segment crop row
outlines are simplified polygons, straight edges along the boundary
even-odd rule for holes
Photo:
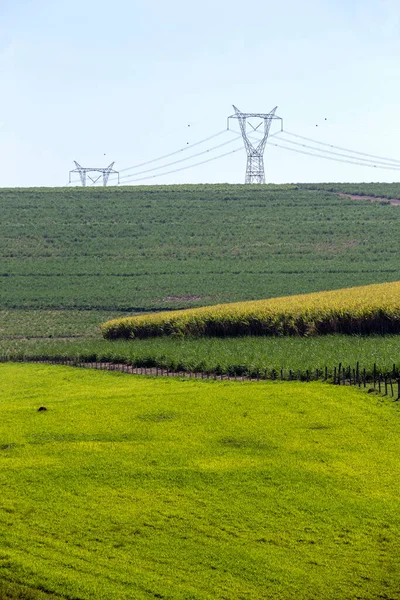
[[[394,282],[339,290],[255,301],[226,304],[177,311],[156,313],[139,316],[114,319],[103,324],[102,329],[103,336],[108,339],[124,338],[125,339],[155,337],[165,335],[192,336],[215,336],[219,337],[249,335],[315,335],[333,333],[355,334],[390,333],[400,333],[400,282]]]
[[[0,360],[56,360],[121,363],[137,368],[157,368],[177,372],[204,372],[235,375],[255,376],[280,371],[304,374],[317,371],[324,372],[328,368],[329,374],[333,377],[333,367],[339,364],[354,365],[358,362],[366,371],[368,376],[372,375],[375,366],[382,375],[393,371],[393,364],[400,365],[400,335],[376,336],[327,335],[306,337],[293,336],[269,337],[251,336],[230,338],[194,337],[160,337],[143,340],[110,340],[90,338],[0,339]]]

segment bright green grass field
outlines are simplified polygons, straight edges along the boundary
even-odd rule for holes
[[[42,365],[0,364],[0,580],[28,586],[34,599],[45,592],[58,598],[79,599],[263,600],[267,599],[398,599],[400,595],[400,503],[398,491],[400,472],[400,406],[358,391],[319,384],[229,382],[143,378],[121,374]],[[38,412],[39,406],[47,406],[47,412]]]

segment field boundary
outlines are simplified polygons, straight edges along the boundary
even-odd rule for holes
[[[372,374],[368,374],[365,368],[361,368],[358,362],[355,367],[345,366],[340,363],[331,369],[326,366],[323,370],[319,369],[302,371],[286,369],[270,369],[258,370],[254,373],[229,373],[221,370],[207,371],[173,370],[161,367],[155,367],[137,366],[127,363],[107,361],[82,361],[75,359],[36,359],[24,358],[12,359],[0,356],[0,363],[17,362],[15,363],[48,364],[118,372],[134,375],[154,377],[178,377],[188,379],[202,379],[226,381],[281,381],[322,382],[340,386],[353,386],[391,398],[395,401],[400,401],[400,371],[394,363],[391,373],[383,373],[378,370],[375,363]]]

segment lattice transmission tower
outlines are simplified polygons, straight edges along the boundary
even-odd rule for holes
[[[82,186],[86,186],[87,177],[95,184],[100,178],[102,173],[103,179],[103,186],[106,186],[111,173],[114,173],[118,175],[118,184],[120,183],[119,176],[119,172],[113,169],[114,161],[108,167],[104,168],[91,168],[83,167],[75,161],[74,162],[77,167],[69,172],[69,183],[71,183],[71,173],[79,173],[80,178]],[[101,173],[95,179],[88,175],[89,172],[96,172]]]
[[[247,162],[246,169],[245,184],[250,184],[254,183],[261,184],[265,183],[264,161],[263,156],[269,133],[272,120],[276,119],[281,121],[281,130],[283,130],[283,121],[279,116],[275,115],[276,107],[267,114],[259,113],[243,113],[238,108],[233,105],[235,113],[228,118],[228,130],[229,128],[229,119],[233,118],[238,119],[242,136],[247,154]],[[247,133],[247,124],[251,127],[254,132],[258,131],[263,122],[264,124],[263,136],[258,143],[254,144],[251,142]],[[248,119],[262,119],[256,127]]]

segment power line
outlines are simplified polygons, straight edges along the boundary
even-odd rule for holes
[[[236,141],[240,135],[234,138],[205,150],[181,159],[165,164],[132,174],[122,176],[121,179],[124,179],[133,177],[150,172],[171,166],[197,157],[206,154]]]
[[[315,152],[297,149],[268,141],[269,145],[305,155],[343,163],[382,169],[387,170],[400,170],[400,160],[393,159],[357,151],[316,140],[287,131],[273,133],[270,137],[286,135],[290,136],[329,148],[346,152],[356,156],[351,156],[337,152],[282,138],[284,142],[311,150]],[[190,160],[213,151],[236,141],[241,134],[240,132],[229,130],[237,135],[235,138],[189,156],[158,166],[134,173],[123,175],[121,179],[127,180],[123,183],[131,183],[159,177],[202,165],[229,155],[240,150],[239,147],[233,150],[199,162],[176,169],[145,177],[137,177],[137,176],[169,167],[182,162]],[[175,151],[121,170],[120,172],[125,172],[158,162],[196,147],[224,134],[228,130],[224,129],[195,143],[187,145]],[[254,130],[247,137],[255,139],[260,132]],[[68,183],[77,183],[79,179]],[[369,158],[361,158],[364,156]],[[378,159],[374,161],[370,159]]]
[[[122,169],[118,172],[124,172],[148,165],[170,157],[191,149],[226,133],[227,129],[224,129],[195,143],[187,145],[177,150],[148,161],[143,162],[133,166]],[[135,177],[140,174],[167,167],[185,160],[189,160],[205,153],[213,150],[230,143],[235,140],[229,140],[229,142],[224,142],[224,143],[213,147],[205,151],[200,152],[183,159],[169,163],[165,165],[137,173],[123,175],[120,179]],[[78,183],[80,180],[72,180],[69,184]]]
[[[235,150],[222,154],[212,158],[189,165],[185,167],[158,174],[153,176],[138,178],[135,176],[170,166],[196,157],[207,153],[211,151],[236,141],[241,136],[238,132],[231,130],[228,132],[237,133],[236,137],[228,141],[213,147],[205,151],[200,152],[183,159],[157,167],[133,174],[120,177],[123,179],[130,178],[123,183],[129,183],[137,181],[140,181],[173,173],[195,167],[218,159],[238,151],[241,148],[236,148]],[[274,133],[269,137],[274,137],[281,132]]]
[[[302,139],[325,146],[351,153],[369,157],[372,158],[377,158],[377,159],[395,163],[400,164],[400,160],[393,159],[380,156],[357,151],[342,147],[337,146],[330,144],[318,141],[307,137],[296,134],[285,130],[284,133],[288,135]]]
[[[120,170],[121,173],[126,171],[135,169],[159,161],[190,149],[196,146],[206,142],[219,136],[226,132],[225,128],[219,132],[201,140],[192,144],[188,144],[180,149],[148,161],[143,162],[133,166],[125,168]]]
[[[241,146],[233,150],[216,156],[197,163],[176,169],[170,171],[144,177],[136,179],[134,179],[129,182],[124,182],[124,184],[159,177],[164,175],[168,175],[176,172],[184,170],[204,164],[224,157],[234,153],[238,151],[243,150],[243,146]]]
[[[176,173],[179,171],[183,171],[186,169],[190,169],[193,167],[197,167],[204,164],[224,157],[244,149],[241,145],[234,149],[229,152],[224,152],[224,153],[193,164],[194,165],[188,165],[179,169],[174,169],[165,173],[159,173],[156,175],[150,175],[147,177],[141,177],[124,183],[132,183],[136,181],[142,181],[146,179],[151,179],[155,177],[160,177],[163,175],[169,175],[172,173]],[[238,136],[229,141],[236,141],[240,136],[239,132],[231,129],[230,128],[229,132],[238,134],[236,135]],[[282,132],[279,131],[269,136],[270,138],[278,135]],[[200,154],[204,154],[204,152],[200,152],[199,154],[193,154],[190,158],[194,158]],[[229,142],[225,142],[218,147],[223,146]],[[139,175],[139,173],[135,173],[132,177]],[[213,147],[217,148],[218,146]]]
[[[396,170],[394,171],[400,170],[400,166],[396,167],[397,166],[388,167],[390,166],[383,166],[372,164],[368,164],[350,160],[346,160],[330,157],[332,156],[326,156],[322,154],[315,154],[310,152],[299,150],[271,142],[269,144],[289,151],[303,154],[315,157],[342,163],[353,164],[366,167],[383,169],[388,170]]]
[[[305,148],[332,155],[352,159],[356,158],[358,157],[351,156],[350,155],[324,149],[320,149],[316,147],[286,139],[282,138],[286,143],[288,143]],[[393,168],[398,166],[400,169],[400,162],[398,165],[394,165],[387,162],[381,161],[380,160],[374,161],[370,159],[362,158],[357,159],[368,165],[374,166],[378,165],[382,165]]]

